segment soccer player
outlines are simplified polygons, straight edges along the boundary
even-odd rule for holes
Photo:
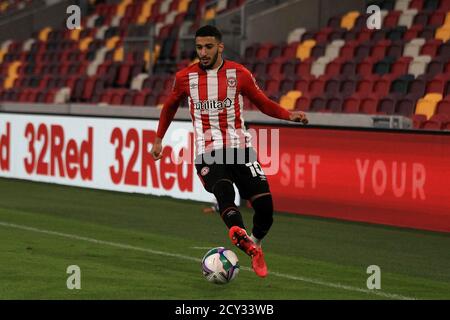
[[[262,112],[272,117],[307,124],[308,120],[303,112],[289,112],[265,96],[258,86],[252,74],[242,65],[222,58],[224,46],[221,33],[216,27],[207,25],[197,30],[195,37],[196,52],[200,61],[177,72],[171,94],[162,109],[156,137],[151,152],[154,160],[162,159],[162,140],[175,114],[182,99],[188,98],[190,114],[193,121],[196,153],[195,164],[197,173],[207,191],[215,195],[221,217],[229,229],[229,236],[232,242],[252,258],[252,267],[258,276],[263,277],[267,276],[267,268],[261,246],[261,241],[267,234],[273,223],[273,204],[268,182],[257,160],[256,153],[251,145],[250,135],[245,128],[243,116],[243,95],[248,97]],[[233,184],[236,185],[242,198],[249,200],[254,211],[252,234],[248,235],[245,228],[241,214],[234,201],[235,195]]]

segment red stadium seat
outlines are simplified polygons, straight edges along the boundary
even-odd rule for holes
[[[356,90],[356,89],[358,82],[357,78],[348,78],[341,81],[340,89],[340,93],[344,96],[349,96],[353,94]]]
[[[411,0],[410,5],[409,3],[409,8],[414,9],[418,9],[419,11],[422,10],[424,2],[424,0]]]
[[[408,97],[404,97],[404,98],[399,99],[396,104],[394,113],[400,115],[402,115],[406,117],[410,117],[414,114],[416,102],[416,101],[418,101]]]
[[[417,129],[421,129],[424,123],[427,119],[428,118],[424,115],[420,114],[415,114],[412,116],[413,124],[413,128]]]
[[[327,108],[327,100],[325,97],[319,96],[317,96],[313,98],[312,97],[311,102],[310,111],[316,112],[323,111]]]
[[[323,78],[319,78],[311,81],[309,85],[309,90],[308,90],[311,95],[318,95],[323,93],[324,92],[325,82]]]
[[[434,26],[441,26],[444,22],[446,15],[446,10],[438,10],[431,13],[428,23],[428,24]],[[447,1],[442,1],[442,3],[449,2]]]
[[[397,102],[398,96],[395,95],[397,94],[391,94],[387,96],[380,99],[378,103],[377,109],[377,113],[380,114],[392,115],[395,111],[395,107]]]
[[[443,94],[445,90],[445,86],[448,80],[449,81],[450,79],[450,75],[443,73],[438,75],[433,79],[428,82],[426,86],[426,93],[439,93]]]
[[[332,112],[341,113],[343,110],[343,100],[342,98],[337,96],[338,97],[333,97],[329,98],[327,102],[326,109]]]
[[[371,53],[371,57],[378,59],[383,59],[386,55],[387,50],[391,44],[391,41],[389,40],[380,40],[372,49]]]
[[[301,111],[309,111],[310,109],[311,98],[308,96],[302,96],[297,99],[295,109]]]
[[[381,78],[375,81],[373,88],[373,92],[381,96],[387,95],[389,92],[390,87],[391,83],[390,79],[386,77],[381,77]]]
[[[450,100],[442,100],[438,102],[436,109],[435,114],[444,114],[450,116]]]
[[[408,91],[408,93],[415,93],[421,96],[424,96],[426,91],[426,83],[424,80],[420,79],[414,79],[410,84]]]
[[[428,55],[432,57],[435,57],[439,48],[442,43],[442,40],[434,39],[430,39],[423,45],[420,51],[420,54],[423,55]]]
[[[351,96],[353,97],[346,98],[343,103],[343,112],[348,113],[359,113],[360,111],[360,107],[361,99],[358,97]]]
[[[295,84],[295,90],[300,91],[303,93],[309,92],[309,82],[311,81],[304,79],[299,79],[301,80],[297,80]]]
[[[324,92],[327,94],[335,94],[339,93],[340,89],[340,80],[337,78],[334,78],[330,79],[326,82]]]
[[[398,23],[399,18],[401,13],[400,11],[392,11],[388,13],[388,15],[384,18],[383,23],[383,27],[388,28],[396,27]]]
[[[369,96],[367,97],[362,99],[361,101],[360,108],[360,112],[368,114],[376,114],[377,112],[378,99],[373,96]]]
[[[392,64],[391,69],[391,73],[396,76],[404,75],[405,74],[408,72],[409,65],[412,60],[412,57],[401,57],[398,59]]]

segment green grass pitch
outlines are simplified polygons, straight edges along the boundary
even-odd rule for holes
[[[450,236],[446,234],[396,228],[295,215],[276,213],[273,227],[263,246],[270,275],[264,279],[258,278],[250,269],[250,259],[230,244],[224,224],[216,214],[206,215],[200,211],[205,204],[162,197],[111,192],[0,178],[0,299],[273,299],[450,299]],[[213,285],[202,278],[200,260],[207,248],[226,245],[238,254],[242,269],[236,280],[224,286]],[[69,275],[66,271],[71,264],[81,268],[81,290],[68,290],[66,284]],[[367,289],[366,282],[369,276],[366,268],[375,264],[381,268],[381,289]],[[252,211],[244,207],[243,214],[247,226],[251,226]]]

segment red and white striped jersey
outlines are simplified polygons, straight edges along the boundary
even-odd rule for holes
[[[174,116],[181,100],[187,97],[190,113],[194,128],[195,145],[196,155],[202,154],[214,149],[251,147],[251,135],[246,131],[243,115],[243,95],[248,97],[255,105],[265,113],[271,116],[282,119],[289,119],[289,112],[266,97],[258,87],[252,74],[243,66],[232,61],[224,60],[219,68],[203,70],[197,63],[185,68],[177,73],[171,95],[164,105],[161,114],[157,135],[162,139]]]

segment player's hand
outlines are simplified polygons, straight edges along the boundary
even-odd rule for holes
[[[308,124],[308,120],[305,113],[301,111],[293,111],[295,112],[291,112],[289,117],[291,121],[296,122],[300,122],[305,125]]]
[[[151,152],[153,159],[156,161],[162,158],[162,140],[159,138],[155,138],[155,140],[152,147]]]

